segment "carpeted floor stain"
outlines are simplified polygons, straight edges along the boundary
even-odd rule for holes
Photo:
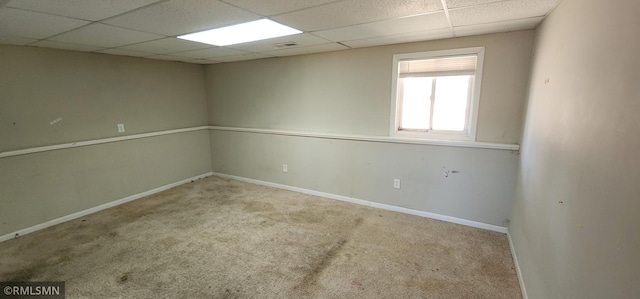
[[[339,254],[348,241],[349,236],[338,237],[336,242],[332,244],[328,249],[319,256],[310,265],[310,269],[305,274],[300,284],[293,288],[299,290],[305,294],[311,294],[318,285],[318,281],[325,270]],[[349,235],[353,233],[363,222],[363,218],[356,218],[353,226],[349,232]]]

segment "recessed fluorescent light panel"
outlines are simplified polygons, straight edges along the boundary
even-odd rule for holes
[[[219,46],[224,46],[284,36],[302,33],[302,31],[277,23],[268,19],[263,19],[255,21],[205,31],[179,36],[177,38]]]

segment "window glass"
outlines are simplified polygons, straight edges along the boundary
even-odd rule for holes
[[[466,113],[469,95],[469,82],[470,76],[447,76],[443,77],[438,77],[436,81],[434,110],[433,113],[433,123],[432,130],[438,130],[463,131],[466,126]]]
[[[432,90],[432,78],[428,77],[413,77],[403,79],[403,89],[401,125],[401,129],[427,130],[430,126],[430,114],[425,112],[431,111],[431,103],[430,98]]]

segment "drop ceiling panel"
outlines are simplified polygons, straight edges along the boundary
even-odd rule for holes
[[[363,23],[408,16],[442,10],[442,5],[440,0],[347,0],[324,5],[280,15],[273,17],[274,20],[301,30],[308,31],[314,31],[354,25]]]
[[[549,12],[557,4],[558,0],[513,0],[509,1],[504,1],[481,5],[449,10],[449,12],[453,26],[461,26],[497,22],[518,19],[522,19],[543,16]]]
[[[161,60],[172,61],[180,61],[191,60],[191,58],[183,57],[168,55],[153,55],[146,58]]]
[[[270,58],[274,56],[257,53],[247,53],[249,54],[238,55],[219,57],[214,58],[214,60],[222,62],[227,62],[240,61],[251,60],[255,59]]]
[[[222,47],[218,47],[212,46],[212,48],[177,53],[175,54],[184,57],[188,57],[192,59],[205,59],[212,58],[212,60],[217,60],[216,57],[237,55],[250,54],[244,51]]]
[[[307,0],[303,1],[297,0],[271,0],[267,1],[263,0],[223,0],[223,1],[258,14],[268,16],[312,7],[332,2],[336,2],[338,0]]]
[[[511,1],[509,0],[446,0],[447,7],[451,9],[452,8],[457,8],[471,6],[481,5],[491,3],[507,1]]]
[[[259,19],[261,16],[253,14],[228,4],[217,1],[207,0],[172,0],[167,2],[163,2],[144,9],[131,12],[105,21],[105,23],[141,31],[172,36],[190,33],[223,26],[241,23],[247,21]]]
[[[12,0],[6,6],[56,15],[76,18],[93,21],[97,21],[134,9],[159,1],[160,0],[45,0]]]
[[[400,34],[394,35],[347,41],[340,42],[352,48],[358,48],[385,45],[432,40],[455,37],[451,28],[442,28],[444,29],[439,29],[417,32]]]
[[[98,23],[94,23],[85,27],[68,32],[57,36],[51,39],[55,41],[81,44],[105,47],[115,47],[162,38],[163,36],[142,32],[130,30]]]
[[[114,55],[129,56],[134,57],[146,57],[154,55],[152,54],[151,54],[143,52],[130,51],[118,49],[107,49],[103,50],[99,50],[95,52],[100,53]]]
[[[320,36],[329,40],[338,42],[342,41],[368,38],[413,32],[444,28],[450,27],[444,12],[436,12],[416,16],[387,20],[345,27],[315,32],[312,34]]]
[[[289,42],[293,42],[297,44],[297,47],[308,46],[323,44],[329,43],[330,41],[324,39],[313,35],[308,33],[299,34],[281,37],[258,41],[228,46],[232,48],[250,52],[257,52],[272,51],[277,49],[276,44],[286,43]]]
[[[532,18],[515,20],[501,22],[464,26],[458,27],[454,27],[454,31],[457,37],[483,34],[512,31],[532,29],[536,27],[543,19],[543,17]]]
[[[187,60],[183,62],[198,64],[214,64],[221,63],[218,61],[209,60],[203,59],[196,59],[192,60]]]
[[[98,50],[103,48],[102,47],[96,46],[84,45],[58,42],[46,40],[43,40],[29,45],[32,46],[43,47],[47,48],[62,49],[68,50],[79,51],[89,52]]]
[[[349,47],[336,43],[331,43],[327,44],[317,45],[305,47],[290,48],[282,49],[274,51],[264,52],[266,54],[276,56],[287,56],[307,54],[323,52],[343,50],[350,49]]]
[[[206,64],[221,61],[235,61],[340,50],[350,47],[364,47],[431,40],[461,36],[529,29],[534,28],[562,0],[294,0],[11,0],[0,0],[0,44],[22,45],[95,52],[108,54],[181,61]],[[179,35],[261,19],[267,17],[306,32],[302,34],[223,47],[218,47],[174,38]],[[275,45],[294,41],[295,46],[279,48]],[[448,7],[451,23],[446,19],[442,4]]]
[[[32,39],[42,39],[89,24],[87,21],[52,15],[15,9],[6,7],[0,8],[0,36],[25,38]]]
[[[164,54],[194,50],[208,48],[213,46],[205,44],[175,38],[172,37],[168,38],[157,40],[126,46],[120,48],[118,49],[126,50],[159,54]]]
[[[35,39],[31,39],[16,37],[6,37],[0,36],[0,44],[17,45],[26,45],[34,42],[38,40]]]

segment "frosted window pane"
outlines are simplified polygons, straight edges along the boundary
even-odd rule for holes
[[[415,77],[413,78],[406,78],[402,79],[404,84],[402,104],[401,128],[406,129],[428,130],[430,122],[430,109],[431,103],[430,98],[432,90],[432,78],[428,77]]]
[[[433,130],[463,131],[465,128],[466,115],[469,87],[469,75],[464,76],[452,76],[438,77],[436,81],[436,90],[434,108]]]

